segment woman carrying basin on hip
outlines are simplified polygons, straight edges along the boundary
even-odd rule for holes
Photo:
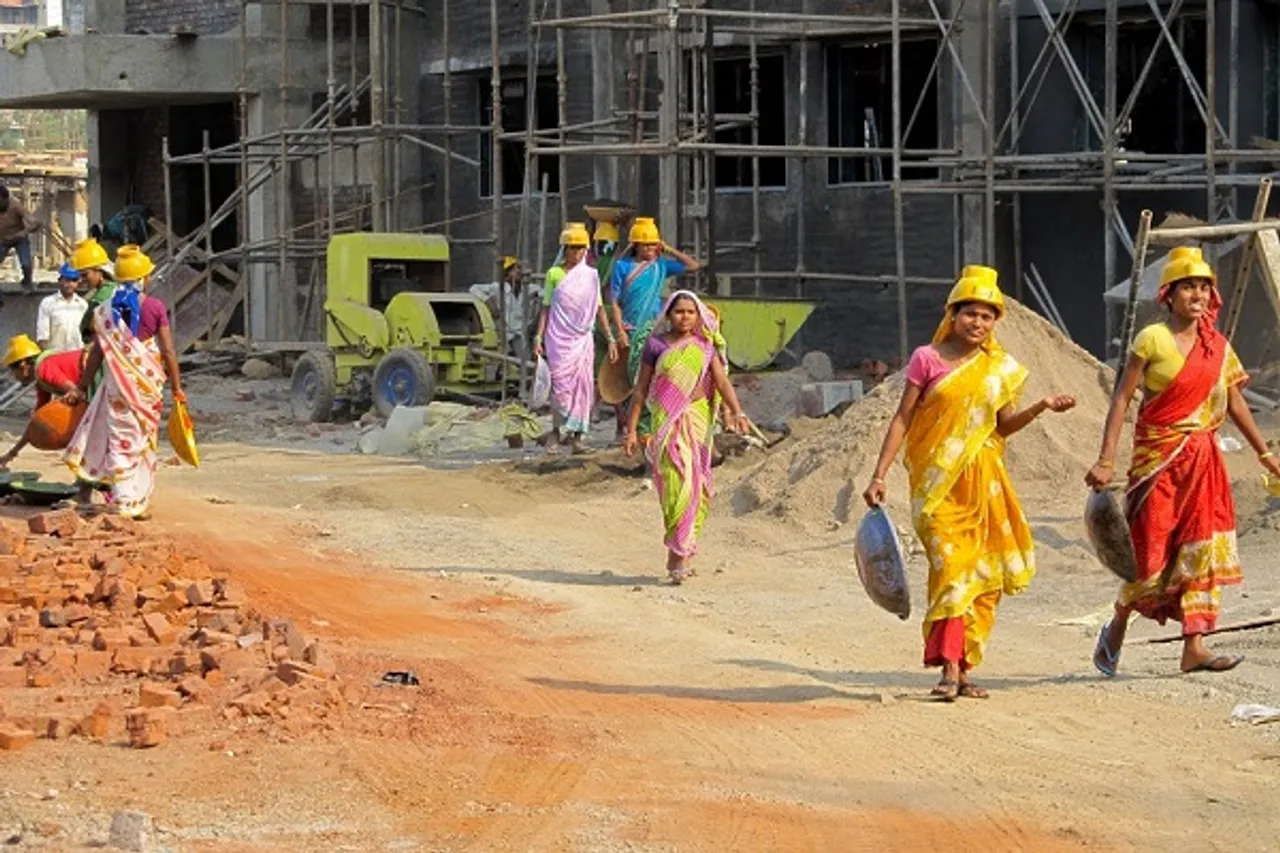
[[[597,272],[584,260],[591,241],[584,225],[570,222],[561,233],[562,260],[547,274],[535,343],[535,353],[541,357],[545,354],[550,372],[552,389],[553,429],[547,444],[549,453],[562,441],[562,432],[567,432],[574,452],[582,452],[581,438],[589,430],[595,401],[594,369],[595,347],[591,324],[598,322],[609,343],[609,359],[617,360],[617,349],[603,309]]]
[[[1117,446],[1132,397],[1141,385],[1143,394],[1135,429],[1133,455],[1128,475],[1126,510],[1137,563],[1138,581],[1121,586],[1113,619],[1103,628],[1094,650],[1093,665],[1109,678],[1116,673],[1130,615],[1135,611],[1162,624],[1171,618],[1183,624],[1182,672],[1231,670],[1243,659],[1215,656],[1204,644],[1203,635],[1216,627],[1222,587],[1241,583],[1230,482],[1215,435],[1229,416],[1271,474],[1280,477],[1280,462],[1268,449],[1240,392],[1248,378],[1232,347],[1214,325],[1221,302],[1214,273],[1197,248],[1174,248],[1162,273],[1157,299],[1169,312],[1167,320],[1145,327],[1135,338],[1106,420],[1099,459],[1085,477],[1089,486],[1100,491],[1112,481]]]
[[[749,426],[727,374],[726,348],[714,313],[692,292],[681,289],[670,296],[659,317],[663,319],[645,345],[624,440],[625,454],[632,456],[640,444],[639,428],[642,414],[648,411],[650,426],[646,453],[664,516],[668,576],[677,585],[693,574],[690,564],[709,508],[712,482],[711,465],[716,414],[723,399],[730,411],[729,429],[744,430]]]
[[[903,398],[886,434],[872,480],[863,497],[871,507],[883,502],[888,471],[904,443],[915,530],[928,557],[928,609],[924,621],[925,666],[942,668],[941,679],[932,694],[947,702],[958,697],[985,698],[987,694],[970,680],[969,674],[982,660],[1001,596],[1025,591],[1036,571],[1031,533],[1003,462],[1004,441],[1046,411],[1065,412],[1076,404],[1071,396],[1050,396],[1020,411],[1014,410],[1028,372],[998,344],[993,331],[1005,308],[995,269],[967,265],[947,300],[945,315],[930,344],[916,350],[909,361]]]

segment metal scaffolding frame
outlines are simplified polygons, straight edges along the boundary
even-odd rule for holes
[[[247,58],[242,58],[239,94],[242,135],[234,145],[166,159],[166,170],[175,165],[239,164],[241,188],[192,233],[172,240],[167,263],[182,264],[195,250],[241,266],[311,262],[311,293],[323,275],[323,248],[333,234],[360,227],[366,209],[376,230],[440,230],[452,239],[454,167],[479,168],[482,164],[457,152],[457,137],[489,133],[491,194],[489,235],[456,242],[490,247],[498,281],[505,217],[518,208],[518,255],[541,254],[528,232],[546,217],[547,194],[535,186],[538,157],[558,157],[560,219],[570,219],[567,199],[580,158],[655,159],[659,162],[659,220],[715,268],[720,259],[745,252],[750,258],[722,279],[747,282],[758,294],[764,281],[794,281],[798,296],[808,282],[833,281],[896,286],[900,356],[908,354],[908,286],[949,284],[952,278],[907,275],[904,201],[912,195],[951,195],[956,261],[995,263],[997,204],[1010,203],[1015,294],[1022,295],[1022,200],[1027,193],[1092,193],[1100,196],[1105,281],[1117,280],[1117,247],[1133,252],[1118,204],[1127,192],[1203,191],[1209,224],[1236,214],[1237,192],[1275,169],[1276,152],[1238,144],[1240,0],[1155,2],[1122,9],[1126,23],[1140,19],[1160,32],[1131,92],[1120,103],[1116,58],[1122,24],[1119,0],[1107,0],[1097,12],[1081,13],[1079,0],[1064,0],[1055,16],[1045,0],[996,4],[987,0],[921,0],[905,13],[906,0],[887,0],[884,14],[819,14],[804,0],[797,11],[758,11],[758,0],[736,0],[737,9],[722,8],[722,0],[615,0],[609,12],[566,17],[563,0],[529,0],[525,52],[529,79],[554,62],[558,121],[552,129],[536,128],[532,89],[525,100],[530,114],[520,132],[503,129],[503,45],[497,0],[489,0],[491,114],[487,126],[453,123],[452,0],[430,0],[421,8],[410,0],[326,0],[328,77],[325,103],[299,127],[289,127],[283,106],[288,100],[289,39],[280,38],[280,129],[252,137],[248,132]],[[782,158],[788,161],[879,156],[891,162],[889,178],[856,186],[890,191],[895,246],[893,271],[816,272],[808,269],[809,227],[804,214],[805,169],[785,189],[792,200],[795,258],[789,269],[766,269],[762,261],[761,159]],[[811,51],[823,41],[886,36],[891,46],[892,113],[888,143],[854,148],[812,143],[806,97],[797,98],[794,129],[785,145],[760,144],[760,49],[778,47],[798,52],[800,76],[789,88],[807,91]],[[358,150],[373,145],[370,200],[341,210],[330,179],[322,217],[289,227],[282,208],[274,238],[255,242],[245,238],[249,195],[273,177],[312,163],[319,193],[320,159],[352,154],[353,185],[360,187]],[[1125,129],[1160,54],[1173,58],[1204,128],[1204,154],[1156,154],[1124,150]],[[590,121],[569,122],[566,33],[583,31],[626,40],[626,101]],[[443,50],[443,118],[437,125],[407,121],[399,62],[403,16],[438,11]],[[1022,153],[1027,117],[1054,65],[1066,75],[1097,146],[1094,150]],[[408,145],[441,155],[442,222],[400,222],[397,199],[422,188],[404,186],[395,154]],[[717,239],[715,159],[724,156],[748,158],[751,166],[751,239],[734,242]],[[750,69],[750,112],[718,113],[714,102],[713,65],[721,36],[744,40]],[[1105,60],[1100,99],[1064,36],[1087,15],[1102,22]],[[915,148],[906,145],[933,84],[952,95],[951,128],[938,127],[949,147]],[[937,51],[925,85],[913,100],[903,91],[902,52],[904,38],[936,37]],[[367,65],[353,43],[347,68],[337,66],[335,10],[350,11],[354,34],[357,8],[369,7]],[[513,203],[502,194],[502,143],[524,142],[526,165],[522,196]],[[1206,35],[1203,86],[1174,33],[1177,24],[1193,15],[1203,19]],[[1022,9],[1043,24],[1045,40],[1025,75],[1020,62]],[[213,253],[211,230],[238,209],[241,232],[238,248]],[[1219,6],[1226,6],[1230,57],[1218,67]],[[297,327],[273,330],[280,341],[305,336],[313,299]],[[285,286],[278,295],[283,319],[296,315],[297,293]],[[354,105],[368,91],[372,104],[370,124],[355,124]],[[716,142],[717,130],[747,128],[750,142]],[[276,0],[286,29],[290,6],[316,5],[320,0]],[[1008,51],[1009,79],[997,80],[999,51]],[[929,167],[937,178],[904,177],[904,168]],[[242,0],[241,42],[248,45],[248,0]],[[1226,122],[1222,123],[1218,83],[1225,70]],[[554,35],[555,57],[540,55],[546,35]],[[350,108],[353,124],[339,127],[335,119]],[[1009,104],[999,109],[1003,86]]]

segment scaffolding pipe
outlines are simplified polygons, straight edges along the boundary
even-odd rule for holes
[[[282,339],[288,336],[287,319],[291,313],[289,304],[294,282],[285,283],[288,275],[288,249],[289,171],[290,172],[286,132],[288,125],[288,107],[289,95],[288,82],[290,70],[289,31],[289,0],[280,0],[281,52],[281,76],[278,90],[280,131],[279,162],[276,171],[275,193],[277,234],[279,241],[277,280],[277,315],[274,327],[277,338]],[[205,232],[211,233],[212,227]]]
[[[900,0],[892,0],[891,9],[893,18],[891,52],[892,120],[892,136],[894,153],[892,160],[892,182],[893,224],[895,240],[895,261],[897,277],[896,288],[898,321],[899,357],[903,364],[907,364],[910,342],[909,337],[908,304],[906,278],[904,217],[904,201],[902,191],[902,100]]]
[[[490,0],[490,40],[491,62],[490,76],[491,98],[491,134],[490,147],[492,254],[491,267],[494,271],[501,303],[504,294],[501,245],[503,227],[503,198],[501,136],[503,131],[500,37],[498,9],[498,0]],[[498,335],[501,346],[505,347],[507,339],[507,320],[505,310],[499,312]],[[506,400],[506,381],[502,385],[501,399]]]
[[[373,135],[372,194],[373,232],[383,232],[387,229],[386,210],[386,173],[387,169],[385,141],[383,134],[386,107],[384,39],[382,10],[383,0],[372,0],[369,4],[369,58],[371,81],[370,97]]]

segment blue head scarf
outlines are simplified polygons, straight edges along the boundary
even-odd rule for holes
[[[140,281],[119,283],[112,298],[111,305],[113,316],[118,323],[128,323],[132,334],[136,337],[138,333],[141,316],[141,310],[142,290]]]

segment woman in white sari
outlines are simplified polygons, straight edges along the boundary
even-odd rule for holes
[[[174,400],[186,401],[166,309],[162,301],[144,294],[155,265],[137,246],[121,246],[114,266],[119,284],[112,298],[96,307],[93,316],[94,341],[79,389],[67,398],[72,402],[87,395],[88,389],[100,366],[104,375],[65,454],[65,461],[79,479],[110,484],[110,504],[118,513],[139,519],[146,516],[154,486],[157,463],[156,454],[166,378],[170,381]]]

